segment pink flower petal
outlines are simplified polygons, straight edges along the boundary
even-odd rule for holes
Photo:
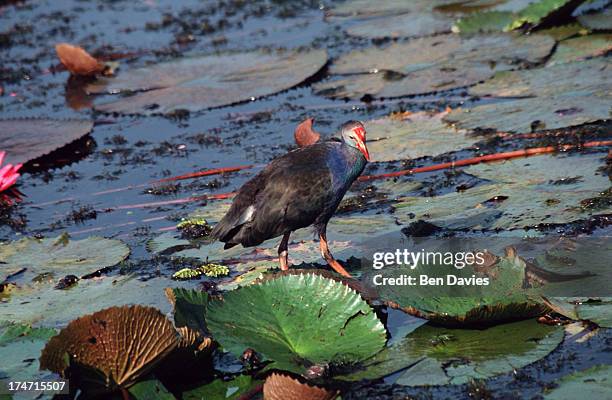
[[[9,175],[12,169],[12,165],[9,164],[1,168],[0,169],[0,180],[4,179],[5,177]]]
[[[10,179],[3,181],[0,187],[0,192],[1,192],[7,189],[15,184],[20,175],[18,174],[14,174]]]

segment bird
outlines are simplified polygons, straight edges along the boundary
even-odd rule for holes
[[[352,277],[330,252],[327,239],[327,224],[347,191],[364,169],[370,157],[366,144],[366,129],[360,121],[348,121],[340,127],[340,137],[314,143],[291,151],[273,160],[261,171],[239,189],[228,211],[212,230],[211,237],[224,243],[224,250],[240,244],[244,247],[257,246],[266,240],[282,236],[278,249],[278,259],[281,271],[288,270],[288,244],[291,233],[301,228],[313,226],[319,238],[321,255],[336,272],[347,277]]]

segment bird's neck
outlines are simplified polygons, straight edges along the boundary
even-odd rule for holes
[[[332,157],[329,158],[328,165],[333,172],[334,182],[334,186],[343,186],[350,185],[362,172],[367,162],[361,151],[343,142],[333,153]]]

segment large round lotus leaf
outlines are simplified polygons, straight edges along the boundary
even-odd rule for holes
[[[76,119],[64,120],[28,118],[24,119],[8,119],[0,120],[0,148],[7,152],[5,162],[15,164],[29,161],[50,153],[88,134],[93,129],[93,122],[89,120]]]
[[[374,47],[353,51],[341,57],[331,66],[330,71],[334,74],[352,74],[342,79],[334,80],[314,85],[315,92],[334,98],[359,98],[366,94],[378,97],[396,97],[444,90],[471,85],[491,77],[495,72],[513,69],[522,63],[538,63],[548,56],[555,43],[551,37],[543,35],[517,36],[500,34],[465,38],[451,34],[440,36],[421,38],[402,43],[395,43],[384,48]]]
[[[6,276],[14,272],[25,268],[32,273],[40,274],[44,272],[54,273],[62,277],[69,273],[79,275],[90,273],[103,268],[113,266],[124,260],[129,255],[130,249],[120,240],[95,237],[79,240],[72,240],[66,235],[62,235],[55,238],[36,239],[32,238],[24,238],[18,241],[0,244],[0,259],[3,263],[0,281],[4,280]]]
[[[121,72],[116,78],[107,78],[86,86],[89,93],[119,93],[139,91],[134,95],[98,105],[96,109],[106,112],[133,113],[147,114],[154,113],[166,113],[178,110],[199,111],[207,108],[223,106],[275,93],[293,87],[313,75],[323,67],[327,61],[326,50],[309,50],[311,51],[275,52],[265,52],[259,51],[185,58]]]
[[[592,60],[560,64],[545,68],[498,73],[493,79],[469,89],[471,94],[479,96],[491,96],[510,99],[481,105],[471,108],[454,110],[446,117],[446,121],[467,129],[488,128],[506,132],[531,132],[534,126],[538,129],[554,129],[583,124],[609,118],[612,88],[612,68],[607,60],[597,58]]]
[[[430,114],[422,112],[401,116],[393,116],[367,121],[365,125],[369,139],[368,148],[373,161],[390,161],[415,158],[426,156],[433,156],[466,148],[478,140],[468,136],[465,131],[456,129],[445,124],[442,119],[447,113]]]
[[[581,3],[569,0],[538,0],[536,1],[526,1],[522,3],[523,7],[511,9],[500,7],[491,11],[486,11],[473,14],[460,19],[457,22],[453,27],[453,31],[464,33],[474,33],[488,31],[508,31],[519,28],[526,24],[533,27],[554,20],[560,9],[569,5],[572,9]],[[571,10],[567,10],[567,14],[571,14]]]
[[[598,399],[612,398],[612,365],[601,365],[592,367],[583,371],[574,373],[563,378],[557,382],[558,386],[551,390],[550,392],[544,393],[544,400],[572,400],[581,398]]]
[[[612,297],[600,298],[573,298],[567,297],[563,298],[559,297],[557,298],[547,298],[546,303],[552,310],[568,318],[575,320],[587,320],[593,322],[602,327],[612,328]]]
[[[582,36],[561,41],[558,45],[554,53],[546,65],[552,65],[581,60],[594,57],[603,56],[612,50],[612,35],[608,34],[598,34],[594,35]]]
[[[73,321],[56,336],[49,341],[42,353],[40,360],[41,367],[61,374],[68,368],[66,354],[70,362],[98,371],[102,375],[100,383],[110,389],[116,386],[128,387],[145,375],[177,346],[177,334],[171,322],[158,309],[142,306],[124,306],[108,308],[79,318]]]
[[[49,379],[54,380],[52,374],[39,371],[38,357],[47,340],[56,334],[55,330],[47,328],[33,328],[29,325],[12,323],[4,321],[0,321],[0,363],[0,385],[4,386],[9,381],[45,380]]]
[[[604,165],[605,156],[601,154],[567,155],[545,155],[528,158],[519,158],[498,163],[486,163],[470,166],[463,171],[491,182],[462,191],[431,197],[414,196],[399,198],[394,215],[401,223],[409,223],[420,218],[439,226],[451,229],[513,229],[536,226],[541,223],[561,224],[587,218],[594,215],[609,213],[612,209],[604,204],[600,207],[583,207],[582,200],[596,198],[610,186],[610,180],[597,170]],[[393,181],[387,181],[387,190],[393,190]]]
[[[556,348],[562,341],[564,332],[562,328],[539,324],[534,319],[491,327],[484,330],[474,330],[439,328],[428,325],[424,325],[407,336],[397,347],[396,351],[403,352],[408,358],[425,357],[424,359],[402,373],[395,382],[397,384],[415,386],[453,384],[462,384],[474,379],[482,379],[509,372],[525,366],[543,358]]]
[[[285,276],[259,284],[238,289],[227,293],[222,300],[210,301],[206,317],[209,330],[225,349],[238,356],[250,347],[272,362],[270,367],[302,374],[312,364],[334,362],[354,363],[369,358],[380,350],[386,342],[385,328],[377,318],[375,313],[359,294],[341,283],[313,274]]]
[[[385,300],[410,313],[429,320],[438,325],[453,326],[484,326],[533,317],[541,314],[546,308],[541,302],[522,287],[526,277],[526,266],[524,261],[514,253],[502,258],[494,265],[489,267],[485,273],[479,272],[470,266],[458,270],[452,266],[421,264],[412,270],[409,266],[389,266],[384,269],[383,277],[414,276],[419,283],[421,274],[426,274],[430,279],[440,277],[447,283],[447,275],[452,275],[466,280],[472,277],[489,278],[489,285],[478,286],[470,285],[414,285],[409,287],[404,285],[382,285],[377,287],[380,298]],[[377,270],[374,274],[381,274]]]
[[[612,30],[612,7],[609,7],[598,13],[593,13],[582,15],[577,17],[578,21],[583,25],[592,30],[597,31],[599,30],[606,31]]]

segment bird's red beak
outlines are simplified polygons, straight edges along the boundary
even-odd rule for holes
[[[370,161],[370,157],[369,152],[366,146],[365,142],[361,141],[360,140],[357,144],[358,148],[363,154],[367,161]]]

